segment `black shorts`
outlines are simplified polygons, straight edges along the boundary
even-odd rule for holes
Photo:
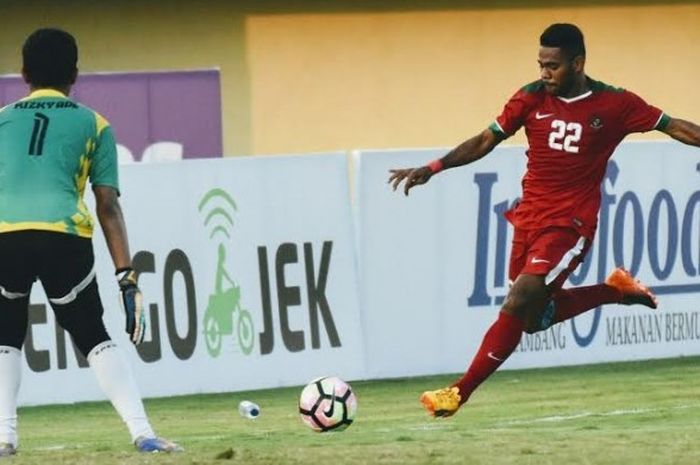
[[[32,285],[36,280],[40,280],[51,303],[61,304],[75,299],[80,290],[84,289],[94,277],[94,256],[91,240],[70,234],[33,230],[28,230],[0,234],[0,289],[5,297],[17,296],[30,293]]]
[[[26,332],[29,297],[34,282],[40,280],[59,323],[70,332],[76,344],[85,355],[96,344],[108,338],[102,321],[103,309],[95,276],[92,240],[69,234],[34,230],[0,233],[0,345],[21,346]]]

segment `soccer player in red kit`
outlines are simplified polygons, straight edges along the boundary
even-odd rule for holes
[[[541,34],[539,54],[540,79],[520,89],[506,104],[501,114],[489,128],[462,143],[444,156],[423,167],[391,170],[389,181],[395,190],[404,181],[403,191],[407,195],[412,187],[425,183],[441,170],[471,163],[485,156],[497,145],[524,126],[528,140],[527,169],[522,182],[523,190],[522,201],[505,215],[515,228],[509,268],[510,289],[497,319],[487,332],[467,372],[451,386],[422,394],[420,400],[429,413],[435,416],[451,416],[466,402],[475,389],[505,361],[517,347],[523,332],[533,333],[607,303],[640,304],[656,309],[656,297],[624,269],[618,268],[610,274],[604,283],[592,286],[562,289],[563,283],[584,257],[595,234],[601,198],[600,187],[608,160],[616,147],[627,134],[657,129],[686,144],[700,146],[700,127],[690,122],[671,117],[631,92],[593,80],[583,72],[586,56],[583,35],[577,26],[570,24],[552,24]]]

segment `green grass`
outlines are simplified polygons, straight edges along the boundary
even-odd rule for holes
[[[506,464],[616,464],[700,464],[700,357],[666,360],[496,373],[453,419],[428,419],[416,399],[421,391],[441,387],[455,378],[450,376],[352,383],[359,400],[358,418],[350,428],[343,433],[316,434],[302,425],[295,410],[299,388],[147,400],[151,420],[161,435],[177,441],[187,449],[186,453],[168,456],[139,454],[132,449],[125,429],[108,403],[88,403],[79,405],[24,408],[20,410],[21,449],[18,455],[6,462],[14,464],[254,464]],[[253,421],[237,416],[237,403],[244,398],[260,404],[262,416]],[[216,458],[219,453],[232,458]]]

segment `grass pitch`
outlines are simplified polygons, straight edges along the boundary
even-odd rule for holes
[[[454,418],[437,420],[426,417],[417,399],[421,391],[444,386],[455,378],[450,376],[352,383],[360,405],[355,423],[345,432],[317,434],[302,425],[296,412],[298,388],[281,389],[216,395],[189,396],[145,401],[152,421],[160,435],[178,441],[187,451],[176,455],[138,454],[130,445],[126,430],[108,403],[93,403],[65,406],[22,408],[20,412],[21,447],[18,455],[0,462],[23,464],[296,464],[534,464],[638,464],[700,464],[700,357],[667,360],[609,364],[580,367],[499,372],[490,378]],[[237,414],[237,403],[244,398],[259,403],[262,414],[257,420],[245,420]]]

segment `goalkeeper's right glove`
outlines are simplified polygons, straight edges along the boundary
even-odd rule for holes
[[[144,340],[146,325],[145,315],[143,311],[142,298],[141,292],[137,285],[137,274],[131,267],[118,269],[116,273],[117,278],[120,289],[120,294],[122,307],[125,313],[126,323],[126,331],[129,335],[131,341],[134,345],[138,345]]]

